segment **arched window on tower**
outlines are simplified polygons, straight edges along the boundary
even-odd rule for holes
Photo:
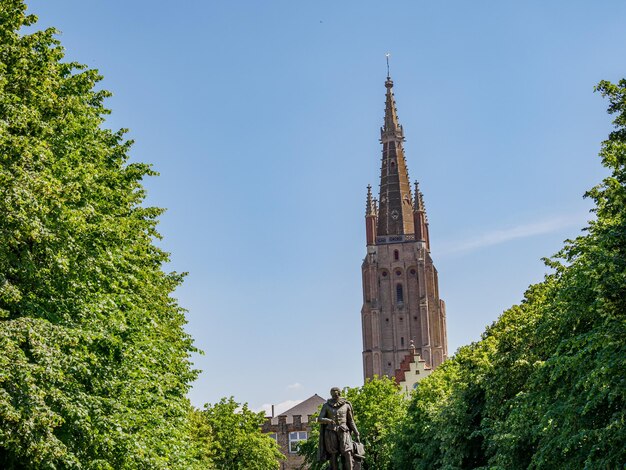
[[[399,260],[399,252],[398,250],[394,250],[394,260]]]
[[[400,283],[396,285],[396,299],[397,303],[403,303],[404,299],[403,298],[403,287]]]

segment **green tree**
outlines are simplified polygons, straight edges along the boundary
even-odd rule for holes
[[[157,219],[162,209],[142,206],[144,195],[141,178],[155,174],[147,165],[127,161],[131,142],[124,139],[124,130],[114,132],[103,128],[107,92],[95,88],[101,76],[79,64],[63,62],[64,53],[53,28],[24,35],[23,28],[34,24],[37,18],[25,14],[26,7],[21,0],[3,0],[0,6],[0,350],[0,467],[10,469],[92,468],[96,469],[191,468],[199,457],[188,426],[190,404],[185,397],[195,373],[190,366],[191,338],[183,332],[184,312],[170,295],[181,281],[181,275],[162,271],[168,255],[155,246]]]
[[[544,313],[537,323],[535,342],[544,359],[530,377],[524,393],[517,397],[506,427],[507,432],[514,436],[527,436],[535,448],[529,465],[534,468],[562,467],[569,468],[619,468],[626,462],[626,340],[626,206],[626,79],[616,84],[602,81],[596,89],[609,100],[609,113],[616,115],[614,121],[615,129],[603,143],[600,153],[603,165],[612,173],[585,195],[595,201],[596,220],[591,221],[586,234],[568,242],[564,248],[549,264],[555,268],[556,286],[546,303]],[[507,456],[511,446],[507,445],[496,449],[500,455]],[[514,438],[510,444],[514,447],[524,440]]]
[[[364,445],[366,455],[364,468],[382,470],[394,468],[391,460],[394,444],[393,440],[395,428],[404,416],[406,409],[406,400],[393,379],[385,377],[377,378],[368,381],[361,387],[347,387],[343,389],[342,396],[352,403],[355,417],[355,422],[359,431],[361,441]],[[315,422],[308,440],[300,446],[300,454],[305,456],[305,460],[312,470],[318,470],[329,468],[327,464],[317,463],[317,457],[319,434],[319,425]]]
[[[216,468],[220,470],[266,470],[279,468],[279,462],[283,457],[279,450],[275,440],[261,432],[261,427],[265,420],[263,412],[256,413],[250,410],[246,404],[241,405],[231,398],[224,398],[214,405],[206,404],[203,410],[197,412],[198,421],[200,425],[205,427],[210,436],[207,440],[207,453]]]
[[[484,374],[488,364],[488,348],[492,345],[488,340],[461,348],[453,358],[443,363],[433,374],[421,381],[412,396],[406,415],[396,429],[393,468],[421,469],[448,468],[476,468],[486,460],[482,450],[483,438],[480,428],[485,400],[484,393]]]

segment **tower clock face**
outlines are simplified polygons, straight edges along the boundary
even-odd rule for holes
[[[393,220],[397,220],[399,216],[399,212],[395,209],[391,211],[391,216]]]

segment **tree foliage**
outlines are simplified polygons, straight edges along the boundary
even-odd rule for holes
[[[219,470],[264,470],[277,469],[280,461],[283,457],[275,440],[261,432],[261,427],[265,420],[263,412],[256,413],[250,410],[246,404],[241,405],[232,398],[224,398],[214,405],[207,404],[202,411],[196,411],[197,429],[205,428],[206,443],[205,448],[206,455],[210,458],[215,468]]]
[[[355,422],[360,434],[360,440],[364,444],[366,456],[363,468],[382,470],[393,469],[391,459],[393,451],[394,441],[393,432],[405,413],[406,407],[406,400],[393,380],[386,377],[376,378],[367,381],[362,387],[344,387],[342,394],[353,406]],[[313,422],[313,429],[307,441],[300,446],[300,454],[305,456],[305,460],[312,470],[320,470],[329,468],[327,464],[317,462],[317,454],[319,434],[319,423]]]
[[[626,340],[626,176],[626,79],[616,84],[602,81],[596,89],[609,99],[609,113],[615,114],[615,129],[602,145],[600,156],[611,174],[585,195],[594,199],[596,218],[590,222],[585,234],[567,242],[562,250],[546,262],[555,271],[542,282],[529,288],[522,303],[509,309],[484,333],[481,341],[464,348],[419,385],[398,433],[395,461],[397,468],[431,469],[438,468],[458,469],[463,468],[515,469],[538,468],[621,468],[626,461]]]
[[[199,460],[188,428],[189,404],[185,396],[194,375],[188,359],[192,346],[190,337],[183,332],[184,312],[170,295],[181,281],[181,275],[162,271],[168,255],[155,246],[157,219],[162,209],[142,206],[144,195],[141,178],[155,174],[148,165],[128,162],[131,142],[124,139],[124,130],[114,132],[103,128],[107,92],[96,88],[100,75],[80,64],[63,62],[64,52],[52,29],[23,34],[23,28],[34,24],[37,18],[25,14],[26,7],[21,0],[2,0],[0,10],[0,350],[0,468],[82,468],[105,469],[140,468],[190,468]]]

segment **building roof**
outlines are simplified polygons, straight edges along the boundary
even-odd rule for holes
[[[293,423],[293,415],[300,415],[303,423],[308,422],[308,416],[316,413],[321,405],[327,401],[315,393],[314,395],[305,400],[297,405],[282,413],[279,416],[287,416],[287,423]],[[271,419],[271,424],[278,424],[278,416]]]
[[[407,355],[403,359],[400,365],[400,368],[396,369],[394,375],[396,383],[399,384],[406,380],[406,372],[411,371],[411,363],[422,363],[424,370],[431,370],[430,366],[416,353],[413,344],[412,347]]]

